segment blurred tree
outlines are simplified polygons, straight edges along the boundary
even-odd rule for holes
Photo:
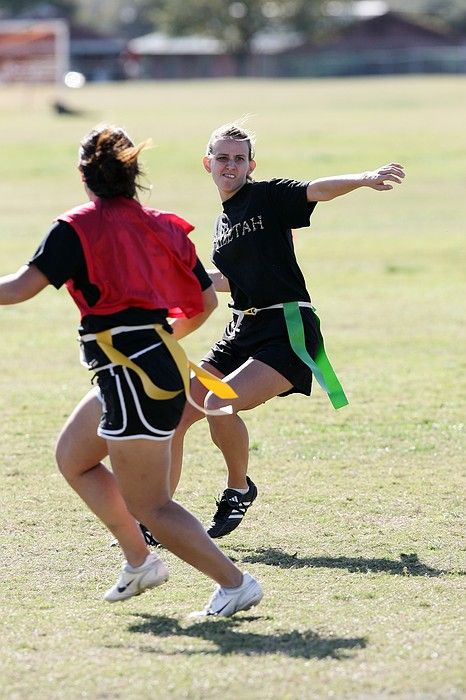
[[[466,11],[464,0],[412,0],[408,3],[404,0],[385,0],[389,8],[395,10],[403,12],[412,12],[418,14],[434,14],[448,18],[448,17]]]
[[[20,18],[25,16],[74,18],[84,23],[97,26],[101,29],[118,32],[126,36],[135,36],[159,28],[171,34],[207,34],[224,40],[231,51],[240,54],[249,51],[252,38],[260,30],[295,30],[310,37],[335,23],[340,15],[352,13],[358,4],[357,0],[30,0],[0,0],[0,18]],[[424,15],[457,29],[466,28],[466,0],[385,0],[386,8],[417,15]],[[367,0],[363,3],[367,7],[371,4]]]
[[[239,74],[243,72],[245,60],[251,49],[251,42],[258,32],[268,30],[292,30],[311,36],[316,30],[324,0],[153,0],[152,4],[153,8],[152,17],[155,25],[173,35],[200,34],[213,36],[224,41],[227,48],[237,58]]]
[[[391,10],[416,17],[420,19],[423,17],[433,24],[448,26],[453,29],[465,29],[466,17],[466,5],[465,0],[408,0],[367,0],[359,2],[355,0],[329,0],[325,4],[326,11],[336,17],[340,16],[349,19],[357,12],[358,8],[370,13],[371,4],[376,11],[385,6],[385,10]]]
[[[80,22],[94,25],[109,31],[116,32],[128,38],[151,32],[154,28],[151,16],[157,3],[152,0],[74,0],[77,7],[77,16]]]
[[[466,29],[466,4],[464,0],[411,0],[410,4],[403,0],[387,0],[387,4],[390,9],[405,12],[423,15],[430,18],[434,21],[447,25],[454,29],[461,31]]]
[[[251,40],[258,31],[271,29],[307,31],[312,31],[316,19],[320,14],[320,8],[325,4],[324,0],[152,0],[154,22],[171,34],[188,34],[197,33],[210,35],[224,40],[232,51],[250,47]]]
[[[154,8],[154,0],[4,0],[0,0],[0,18],[17,19],[28,17],[41,18],[51,18],[56,17],[73,19],[81,23],[100,28],[100,30],[119,33],[125,36],[135,36],[151,31],[153,27],[150,15]]]
[[[58,17],[63,18],[73,18],[78,4],[78,0],[55,0],[52,2],[25,0],[0,0],[0,17],[12,19],[20,19],[24,17],[31,16],[45,19]]]

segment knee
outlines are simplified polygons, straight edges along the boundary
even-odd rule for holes
[[[68,440],[66,434],[58,438],[55,448],[55,458],[57,466],[60,472],[69,484],[73,485],[76,479],[99,464],[99,460],[94,458],[93,454],[77,453],[76,448],[73,442]]]
[[[231,399],[223,399],[217,396],[212,392],[208,392],[204,400],[204,408],[211,411],[214,410],[218,410],[227,406],[232,406],[232,414],[237,413]],[[209,422],[211,422],[211,418],[212,417],[208,416]],[[215,415],[213,421],[217,418]],[[224,417],[219,415],[218,418]],[[225,413],[226,416],[230,414]]]
[[[171,498],[167,495],[166,497],[154,497],[149,503],[133,502],[129,499],[125,499],[126,505],[132,516],[138,521],[153,529],[153,523],[163,517],[165,512],[172,502]]]
[[[77,477],[79,477],[87,469],[83,469],[80,464],[76,464],[71,455],[68,451],[57,444],[55,452],[55,458],[58,469],[61,474],[70,485],[73,485]]]
[[[71,478],[72,467],[71,466],[71,456],[69,451],[65,440],[61,437],[58,438],[55,448],[55,460],[58,468],[61,474],[68,480],[69,476]]]

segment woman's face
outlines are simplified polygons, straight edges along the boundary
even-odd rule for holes
[[[224,201],[232,197],[246,182],[248,176],[256,166],[255,160],[249,160],[249,146],[248,142],[241,140],[226,139],[217,141],[213,147],[213,153],[204,157],[203,162],[205,169],[211,174],[220,194],[221,200]]]

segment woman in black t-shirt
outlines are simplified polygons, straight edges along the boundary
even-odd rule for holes
[[[231,293],[233,316],[222,337],[203,360],[203,366],[229,382],[239,396],[232,402],[234,413],[229,416],[207,416],[212,439],[222,452],[228,471],[228,482],[208,531],[211,537],[222,537],[236,528],[257,494],[257,488],[247,475],[248,459],[248,431],[238,412],[254,408],[272,398],[296,392],[310,395],[312,376],[317,379],[337,409],[348,402],[325,354],[318,319],[313,309],[303,276],[295,257],[291,229],[308,226],[317,202],[330,200],[362,187],[383,191],[389,190],[404,177],[403,167],[394,162],[372,171],[318,179],[307,182],[278,179],[254,183],[251,176],[256,166],[252,138],[239,124],[228,124],[214,131],[209,141],[203,163],[218,189],[224,210],[214,224],[213,259],[217,269],[208,271],[217,291]],[[187,405],[174,439],[171,479],[174,491],[181,469],[184,434],[189,426],[204,415]],[[206,390],[194,379],[192,383],[193,396],[207,408],[217,409],[226,403]]]
[[[120,601],[166,582],[169,570],[157,554],[149,552],[135,518],[145,523],[168,550],[217,582],[218,586],[206,607],[198,615],[229,615],[257,604],[262,598],[261,586],[248,572],[243,573],[220,551],[194,516],[172,500],[169,485],[171,441],[189,391],[188,361],[175,339],[197,329],[217,305],[212,284],[202,282],[206,275],[186,234],[194,227],[176,215],[142,206],[137,200],[138,156],[144,145],[134,146],[125,132],[117,127],[101,127],[90,132],[81,143],[79,168],[89,202],[58,216],[58,221],[28,265],[0,279],[0,304],[16,304],[37,295],[50,283],[59,288],[64,283],[81,313],[80,339],[86,364],[97,376],[98,387],[87,394],[67,420],[58,440],[56,455],[60,470],[77,493],[118,539],[126,557],[120,577],[103,597],[110,602]],[[171,327],[165,321],[170,309],[185,312]],[[112,472],[101,462],[108,454]],[[220,394],[228,388],[225,383],[218,382]]]

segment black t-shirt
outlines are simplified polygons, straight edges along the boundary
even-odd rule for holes
[[[52,285],[58,289],[68,280],[72,279],[76,287],[81,291],[89,306],[94,306],[100,298],[99,287],[91,283],[89,279],[84,253],[78,236],[71,225],[67,222],[59,220],[54,224],[37,249],[28,264],[33,264],[44,274]],[[107,316],[95,315],[87,315],[83,320],[83,332],[96,332],[120,325],[141,325],[163,321],[166,316],[166,310],[150,310],[132,307]],[[198,258],[193,271],[200,283],[202,290],[207,289],[212,283],[201,262]]]
[[[289,301],[310,301],[303,275],[296,260],[293,244],[291,229],[309,226],[311,215],[317,202],[307,202],[306,195],[307,182],[284,179],[273,179],[268,181],[246,183],[235,195],[223,203],[224,213],[218,217],[215,227],[213,261],[216,266],[229,281],[234,308],[245,309],[252,307],[262,307]]]

